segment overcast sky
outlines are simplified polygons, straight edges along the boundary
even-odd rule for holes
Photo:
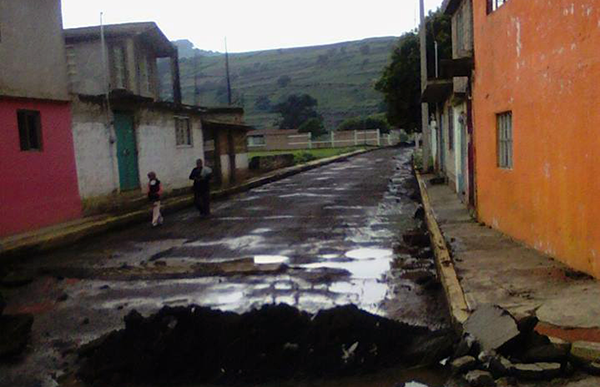
[[[63,15],[65,28],[99,24],[100,12],[104,12],[104,24],[140,21],[155,21],[170,40],[189,39],[200,49],[224,52],[224,37],[227,36],[229,52],[240,52],[325,44],[381,36],[397,36],[414,28],[418,15],[418,0],[298,0],[137,0],[63,0]],[[425,0],[427,9],[434,9],[440,6],[443,0]]]

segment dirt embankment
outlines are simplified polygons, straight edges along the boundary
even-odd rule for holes
[[[390,366],[427,364],[438,361],[451,353],[454,338],[449,331],[432,332],[425,328],[412,326],[367,313],[354,306],[345,306],[321,311],[314,316],[287,305],[268,305],[240,315],[196,306],[171,308],[165,307],[155,314],[145,318],[134,310],[125,317],[125,329],[116,331],[80,349],[81,364],[79,375],[85,381],[92,384],[112,383],[119,385],[130,383],[174,384],[207,382],[224,384],[235,383],[256,383],[298,377],[342,376],[372,371]]]

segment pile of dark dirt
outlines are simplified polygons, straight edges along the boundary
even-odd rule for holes
[[[171,308],[165,307],[155,314],[145,318],[134,310],[125,317],[125,329],[113,332],[81,348],[79,352],[81,360],[78,376],[90,384],[111,383],[121,385],[129,383],[175,384],[208,382],[224,384],[233,383],[256,383],[298,377],[340,376],[373,371],[385,367],[401,365],[411,366],[438,361],[451,353],[454,340],[451,332],[432,332],[425,328],[412,326],[367,313],[354,306],[347,306],[321,311],[314,316],[287,305],[268,305],[240,315],[196,306]]]

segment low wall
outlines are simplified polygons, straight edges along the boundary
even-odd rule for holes
[[[294,154],[279,154],[281,155],[260,156],[256,156],[252,158],[249,165],[251,170],[271,171],[277,169],[288,167],[294,165]]]

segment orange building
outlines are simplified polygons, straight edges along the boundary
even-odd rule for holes
[[[558,259],[572,267],[600,278],[600,88],[597,83],[600,78],[600,2],[593,0],[473,0],[475,71],[473,86],[473,106],[475,131],[477,200],[478,215],[481,221]]]

